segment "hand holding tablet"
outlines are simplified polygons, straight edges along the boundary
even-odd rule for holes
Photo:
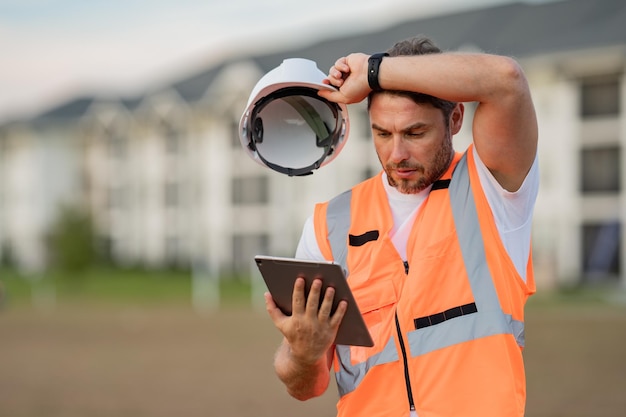
[[[294,285],[297,278],[301,277],[305,279],[305,295],[307,297],[312,283],[316,278],[322,279],[322,295],[328,287],[333,287],[335,291],[331,314],[333,314],[341,300],[346,300],[348,304],[346,313],[339,327],[335,343],[340,345],[373,346],[373,342],[354,298],[347,283],[342,267],[337,264],[330,262],[311,261],[258,255],[254,258],[269,291],[277,306],[287,315],[292,315],[292,297]]]

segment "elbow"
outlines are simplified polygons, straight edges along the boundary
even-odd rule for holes
[[[310,399],[318,397],[324,394],[328,386],[328,380],[320,379],[319,378],[315,380],[282,380],[286,388],[288,394],[295,399],[302,401],[306,401]]]
[[[521,65],[514,59],[509,57],[500,57],[500,60],[498,64],[498,72],[500,75],[502,84],[505,88],[510,90],[512,93],[517,94],[521,91],[528,92],[528,83]]]
[[[306,401],[320,396],[324,394],[328,386],[328,383],[324,383],[323,380],[318,380],[313,383],[295,383],[289,384],[284,381],[288,394],[295,399],[302,401]]]
[[[317,393],[313,391],[306,391],[308,392],[303,391],[287,389],[288,394],[295,399],[303,402],[321,395],[321,393]]]

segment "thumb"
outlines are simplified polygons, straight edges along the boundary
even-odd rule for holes
[[[318,93],[319,96],[329,101],[337,103],[345,104],[349,103],[347,99],[340,90],[330,91],[332,90],[327,90],[323,89],[325,90],[319,90]]]
[[[287,317],[280,309],[276,304],[272,296],[268,291],[264,293],[265,304],[266,310],[274,323],[276,325]]]

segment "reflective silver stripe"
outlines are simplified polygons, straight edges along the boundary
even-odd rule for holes
[[[397,361],[399,359],[393,336],[391,336],[384,349],[380,352],[371,356],[364,362],[353,365],[351,363],[350,346],[336,345],[336,352],[339,359],[341,370],[335,374],[340,397],[354,391],[369,370],[374,366]]]
[[[347,242],[351,221],[350,208],[352,191],[348,190],[329,201],[327,209],[327,229],[328,237],[332,252],[334,262],[340,264],[348,276],[349,272],[347,268]]]
[[[407,336],[412,357],[423,355],[434,351],[443,348],[468,341],[499,334],[510,333],[514,321],[511,316],[498,312],[493,311],[483,312],[478,312],[445,321],[436,325],[408,332]]]
[[[515,338],[518,345],[522,348],[525,346],[525,325],[523,321],[515,320],[511,319],[511,323],[510,324],[513,331],[513,334]]]
[[[500,311],[499,301],[486,259],[484,244],[473,194],[470,184],[466,157],[466,153],[457,164],[449,188],[449,193],[453,217],[463,259],[478,311],[483,312],[493,310]]]

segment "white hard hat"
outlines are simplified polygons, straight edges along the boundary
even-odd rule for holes
[[[349,122],[347,106],[331,102],[317,95],[319,89],[335,90],[335,87],[322,83],[326,75],[318,69],[315,61],[299,58],[284,59],[283,63],[262,77],[253,89],[239,124],[239,135],[242,145],[248,154],[257,162],[278,172],[292,176],[307,175],[333,160],[339,153],[347,140],[349,129]]]

